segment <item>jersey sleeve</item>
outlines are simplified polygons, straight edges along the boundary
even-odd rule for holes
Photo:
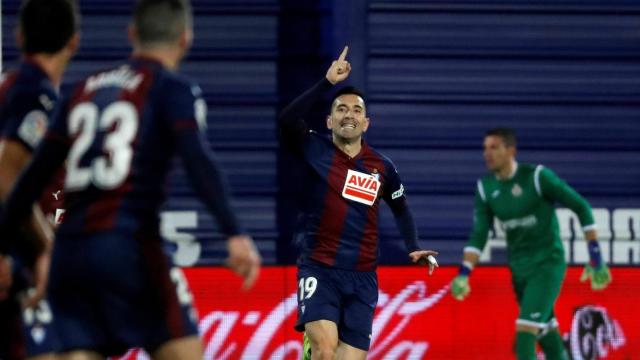
[[[383,198],[390,208],[394,216],[397,227],[405,242],[405,245],[408,253],[419,250],[418,241],[418,236],[417,227],[411,210],[408,203],[400,176],[393,164],[389,164],[386,171],[387,175],[383,194]]]
[[[332,85],[325,77],[294,100],[293,102],[283,109],[278,118],[278,123],[280,142],[288,149],[295,153],[299,153],[301,149],[308,152],[309,150],[305,148],[306,143],[312,133],[305,119],[312,106],[318,101],[332,88]]]
[[[163,99],[164,113],[178,153],[184,165],[189,178],[197,194],[217,220],[221,232],[226,236],[232,236],[241,233],[241,229],[237,219],[231,207],[230,197],[226,178],[216,160],[205,137],[206,121],[206,105],[201,96],[201,92],[199,87],[176,81],[166,86],[164,93],[168,98]]]
[[[570,209],[577,215],[582,226],[583,231],[587,231],[595,228],[591,207],[587,201],[563,180],[555,174],[552,170],[539,165],[534,174],[534,181],[536,188],[540,195],[552,201],[557,202]]]
[[[70,147],[72,142],[71,137],[68,131],[68,109],[70,101],[70,96],[63,96],[52,112],[49,126],[45,135],[45,138],[53,141],[57,141]]]
[[[465,251],[475,252],[479,255],[481,254],[487,242],[489,230],[493,222],[493,213],[486,201],[486,198],[481,180],[478,180],[477,185],[474,202],[473,222],[472,229]]]
[[[17,141],[26,147],[29,152],[33,152],[42,139],[45,134],[49,124],[49,120],[55,101],[55,96],[44,91],[25,91],[15,95],[7,104],[5,109],[6,119],[5,126],[2,131],[3,138]]]

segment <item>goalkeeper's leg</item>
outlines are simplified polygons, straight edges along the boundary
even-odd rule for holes
[[[516,322],[518,334],[516,338],[516,347],[519,359],[536,359],[535,346],[536,338],[542,330],[547,329],[549,321],[553,318],[553,307],[560,292],[566,269],[566,264],[562,261],[554,262],[548,261],[537,268],[535,273],[528,276],[516,286],[516,292],[520,294],[518,298],[520,305],[520,313]],[[557,349],[557,339],[552,335],[544,340],[545,346],[550,349]],[[563,359],[561,357],[551,359]]]
[[[538,341],[544,353],[547,360],[568,360],[569,358],[564,346],[562,338],[558,330],[558,323],[555,317],[550,320],[548,325],[547,330],[540,334],[538,338]]]

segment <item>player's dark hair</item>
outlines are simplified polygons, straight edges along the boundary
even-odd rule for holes
[[[340,96],[349,94],[356,95],[360,97],[365,101],[365,98],[364,93],[355,87],[351,86],[347,86],[340,88],[334,95],[332,99],[332,103]]]
[[[142,46],[162,43],[171,43],[177,41],[185,27],[190,26],[192,21],[191,6],[188,0],[139,0],[134,10],[133,21],[137,32],[138,40]]]
[[[517,143],[517,139],[516,136],[515,131],[509,128],[503,127],[495,128],[489,130],[485,133],[485,137],[490,136],[496,136],[501,138],[506,146],[511,146],[515,147]]]
[[[22,51],[27,54],[44,53],[53,54],[63,49],[78,29],[79,23],[79,15],[75,0],[26,0],[21,5],[19,17],[19,27],[23,37]]]

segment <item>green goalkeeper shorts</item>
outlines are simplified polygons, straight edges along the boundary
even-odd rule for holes
[[[566,264],[563,260],[550,260],[536,265],[539,269],[527,272],[526,276],[521,276],[512,270],[512,280],[518,303],[519,303],[520,311],[516,324],[536,326],[542,329],[546,327],[550,322],[555,321],[553,311],[554,306],[560,292],[566,271]]]

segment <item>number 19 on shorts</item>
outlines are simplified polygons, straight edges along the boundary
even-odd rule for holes
[[[314,277],[308,277],[299,279],[299,291],[300,301],[310,298],[315,292],[317,288],[317,279]]]

